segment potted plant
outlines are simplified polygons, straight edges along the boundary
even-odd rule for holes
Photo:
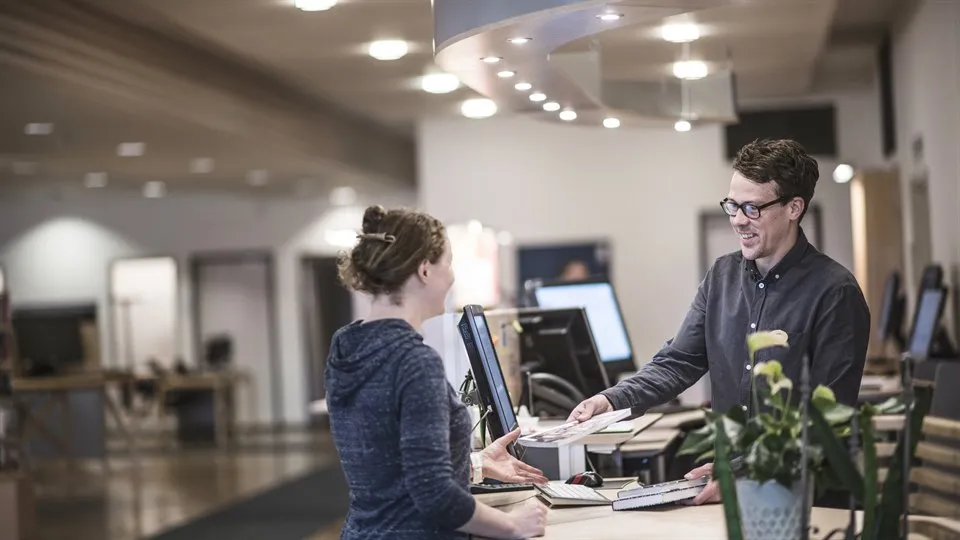
[[[698,461],[712,458],[714,462],[713,476],[719,481],[729,540],[789,539],[807,537],[800,532],[813,501],[813,490],[803,494],[801,478],[804,467],[809,471],[810,483],[819,492],[834,488],[847,489],[864,509],[863,539],[886,538],[879,531],[897,530],[896,518],[902,514],[902,481],[896,471],[902,470],[895,457],[885,484],[883,502],[877,502],[876,458],[871,417],[879,413],[893,413],[904,407],[895,399],[877,406],[866,405],[856,409],[837,403],[832,390],[820,384],[809,395],[806,453],[802,440],[804,425],[800,390],[783,372],[782,365],[776,360],[755,364],[756,351],[773,347],[789,347],[787,333],[777,330],[748,334],[747,343],[751,366],[753,411],[759,411],[749,418],[739,405],[726,412],[708,412],[707,424],[687,437],[678,453],[698,455]],[[844,442],[854,432],[862,433],[865,476],[860,473]],[[919,424],[929,407],[929,392],[918,392],[912,422],[914,433],[919,432]],[[880,526],[881,508],[887,526]]]

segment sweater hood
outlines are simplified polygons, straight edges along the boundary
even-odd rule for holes
[[[333,337],[325,369],[326,399],[332,404],[343,404],[349,402],[359,389],[374,375],[381,372],[387,364],[398,361],[406,351],[424,342],[423,338],[408,322],[398,319],[385,319],[367,322],[356,321],[338,330]]]

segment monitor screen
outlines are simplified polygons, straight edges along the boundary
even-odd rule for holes
[[[486,418],[492,426],[495,421],[498,429],[490,429],[491,433],[496,439],[511,431],[518,425],[506,383],[486,320],[482,310],[479,306],[466,306],[460,327],[480,396],[483,405],[492,409],[489,414],[495,414],[497,418]]]
[[[522,328],[521,353],[523,361],[533,372],[553,374],[565,380],[571,384],[585,396],[590,396],[609,388],[609,380],[602,364],[594,341],[585,310],[578,307],[553,309],[541,308],[530,309],[518,313],[517,320]]]
[[[944,295],[943,289],[937,288],[922,291],[922,295],[917,309],[914,327],[910,339],[909,351],[912,356],[921,359],[929,357],[931,347],[936,333],[940,325]]]
[[[893,272],[888,276],[885,287],[877,330],[880,339],[885,340],[892,337],[899,331],[900,321],[900,314],[896,312],[903,308],[898,301],[900,294],[900,276],[898,272]]]
[[[534,293],[539,307],[554,308],[581,307],[585,308],[590,326],[601,360],[605,362],[632,360],[633,355],[631,346],[612,285],[606,282],[593,282],[589,283],[554,284],[538,287]]]

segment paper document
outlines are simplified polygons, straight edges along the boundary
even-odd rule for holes
[[[603,429],[630,416],[632,411],[628,408],[599,415],[584,422],[569,422],[560,426],[535,433],[519,438],[518,444],[529,447],[557,447],[570,444],[580,439]]]

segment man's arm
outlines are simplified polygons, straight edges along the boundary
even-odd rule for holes
[[[695,298],[674,339],[670,340],[638,373],[601,393],[617,409],[633,407],[645,410],[669,401],[698,381],[708,370],[706,350],[705,325],[707,285],[712,270],[701,283]]]
[[[826,296],[814,326],[814,334],[811,343],[811,381],[814,385],[822,384],[832,389],[838,402],[851,406],[856,406],[864,368],[870,332],[870,313],[862,292],[856,284],[846,284],[837,292]]]

